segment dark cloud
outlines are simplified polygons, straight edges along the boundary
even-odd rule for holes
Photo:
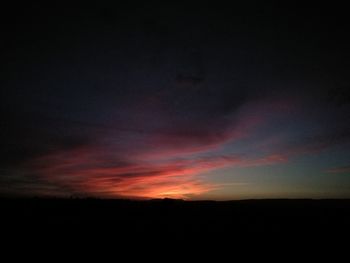
[[[346,166],[342,166],[333,168],[326,170],[327,173],[333,173],[337,174],[340,173],[338,174],[346,173],[350,173],[350,165]]]
[[[347,147],[350,143],[350,133],[347,131],[340,131],[330,134],[316,135],[312,137],[304,137],[302,140],[296,141],[288,145],[284,145],[284,151],[287,156],[298,156],[306,154],[315,154],[326,151],[338,146]]]
[[[333,19],[323,15],[321,6],[299,8],[236,3],[234,8],[213,7],[202,4],[198,6],[165,5],[132,7],[103,4],[97,6],[45,7],[29,4],[21,8],[7,7],[12,19],[2,18],[3,36],[1,56],[1,104],[0,157],[2,185],[18,189],[22,187],[37,193],[72,193],[136,195],[139,190],[146,196],[189,196],[193,193],[201,193],[216,187],[214,183],[202,182],[195,176],[199,173],[231,165],[254,166],[286,162],[288,158],[324,151],[349,142],[348,64],[348,39],[344,36],[347,32],[343,18]],[[235,147],[236,142],[245,143],[251,152]],[[187,159],[188,164],[179,163],[179,159]]]

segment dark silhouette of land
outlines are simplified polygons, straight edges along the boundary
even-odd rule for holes
[[[71,239],[84,237],[88,238],[92,235],[109,236],[117,240],[134,239],[146,241],[150,238],[188,240],[210,240],[222,238],[248,240],[252,237],[262,237],[271,236],[287,238],[310,238],[314,240],[318,238],[346,236],[350,233],[349,229],[350,215],[350,200],[290,200],[286,199],[270,200],[218,201],[187,201],[167,199],[142,201],[130,200],[70,199],[45,199],[33,198],[31,199],[4,199],[0,200],[1,209],[2,233],[15,238],[41,234],[48,237],[57,236]]]
[[[225,259],[254,258],[261,259],[262,255],[273,255],[280,259],[293,257],[299,258],[306,253],[312,257],[322,257],[326,253],[332,257],[346,255],[348,250],[348,239],[350,232],[350,200],[290,200],[286,199],[274,200],[252,200],[219,202],[213,201],[187,201],[167,199],[142,201],[127,200],[77,199],[49,199],[34,198],[30,199],[0,199],[2,252],[9,253],[10,257],[31,255],[35,260],[38,255],[45,255],[46,260],[60,256],[62,260],[71,259],[70,253],[80,258],[95,255],[100,261],[103,256],[117,260],[123,257],[144,259],[146,255],[151,259],[158,257],[167,262],[177,256],[182,261],[190,255],[207,258],[207,254],[214,256],[214,262],[225,262]],[[223,260],[217,259],[222,254]]]

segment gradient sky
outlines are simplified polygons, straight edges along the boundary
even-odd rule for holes
[[[350,86],[349,27],[348,14],[342,12],[342,7],[332,8],[319,6],[271,5],[259,1],[227,7],[170,5],[118,6],[107,4],[76,6],[5,6],[2,11],[7,16],[2,16],[1,67],[0,196],[89,196],[109,198],[158,198],[211,199],[220,200],[254,198],[350,198]]]

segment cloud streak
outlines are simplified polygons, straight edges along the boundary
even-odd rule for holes
[[[111,197],[164,198],[164,197],[179,198],[189,198],[219,188],[219,184],[205,182],[199,179],[198,175],[210,171],[230,166],[245,167],[268,165],[285,162],[287,160],[281,156],[276,155],[266,156],[254,159],[232,155],[230,156],[220,156],[198,157],[183,159],[172,159],[153,161],[139,161],[135,163],[118,160],[109,160],[100,155],[95,149],[91,149],[79,150],[57,153],[37,159],[32,162],[33,167],[38,174],[51,183],[72,188],[75,192],[98,196]]]
[[[336,134],[324,132],[310,137],[293,138],[282,132],[285,124],[290,125],[285,120],[293,116],[299,118],[302,111],[300,107],[301,103],[297,98],[276,95],[265,98],[252,98],[239,103],[228,110],[215,104],[203,110],[201,103],[193,105],[174,92],[160,92],[153,96],[143,97],[133,100],[131,104],[117,107],[122,113],[111,111],[111,118],[93,121],[71,121],[55,117],[44,119],[40,132],[33,137],[37,142],[41,136],[44,142],[37,144],[42,147],[33,154],[21,159],[18,166],[23,170],[27,170],[38,178],[36,186],[27,181],[8,182],[8,185],[16,185],[16,191],[27,188],[38,194],[48,195],[51,189],[53,195],[76,195],[106,197],[149,198],[192,198],[213,190],[220,190],[223,185],[213,180],[203,179],[202,174],[223,168],[232,167],[246,168],[287,163],[290,159],[305,155],[318,153],[348,140],[347,133],[341,130]],[[53,125],[63,131],[64,135],[46,128]],[[249,152],[239,147],[240,143],[249,146]],[[35,122],[40,128],[40,117]],[[197,88],[189,92],[198,92]],[[172,100],[177,100],[177,105]]]
[[[350,173],[350,165],[346,166],[335,167],[327,170],[326,169],[326,173],[337,174],[343,174]]]
[[[159,198],[167,197],[178,198],[190,198],[223,187],[218,183],[203,180],[200,175],[207,172],[227,167],[254,167],[286,163],[291,156],[299,154],[299,150],[288,149],[282,153],[276,150],[266,153],[257,151],[253,153],[230,153],[223,149],[226,145],[248,140],[260,130],[270,124],[275,115],[282,116],[294,110],[292,101],[280,99],[253,100],[228,115],[218,116],[211,121],[207,118],[188,119],[183,116],[178,116],[167,119],[167,111],[163,111],[157,114],[158,118],[156,122],[144,123],[145,119],[149,120],[157,107],[162,105],[152,105],[151,110],[147,107],[142,106],[143,111],[141,116],[130,113],[134,121],[128,122],[143,132],[135,132],[121,123],[117,125],[102,126],[102,130],[90,125],[85,126],[87,137],[94,138],[86,143],[78,143],[70,142],[64,147],[56,147],[37,157],[29,159],[24,166],[44,182],[67,190],[73,194],[106,197]],[[134,106],[127,110],[134,113]]]

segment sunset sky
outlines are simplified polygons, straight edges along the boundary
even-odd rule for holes
[[[119,6],[108,4],[77,6],[7,6],[1,11],[9,15],[1,18],[1,61],[0,196],[32,196],[124,198],[180,198],[192,200],[205,199],[219,200],[257,198],[350,198],[350,47],[348,14],[343,14],[341,6],[336,9],[319,6],[287,6],[267,5],[260,1],[226,7],[169,5]]]

